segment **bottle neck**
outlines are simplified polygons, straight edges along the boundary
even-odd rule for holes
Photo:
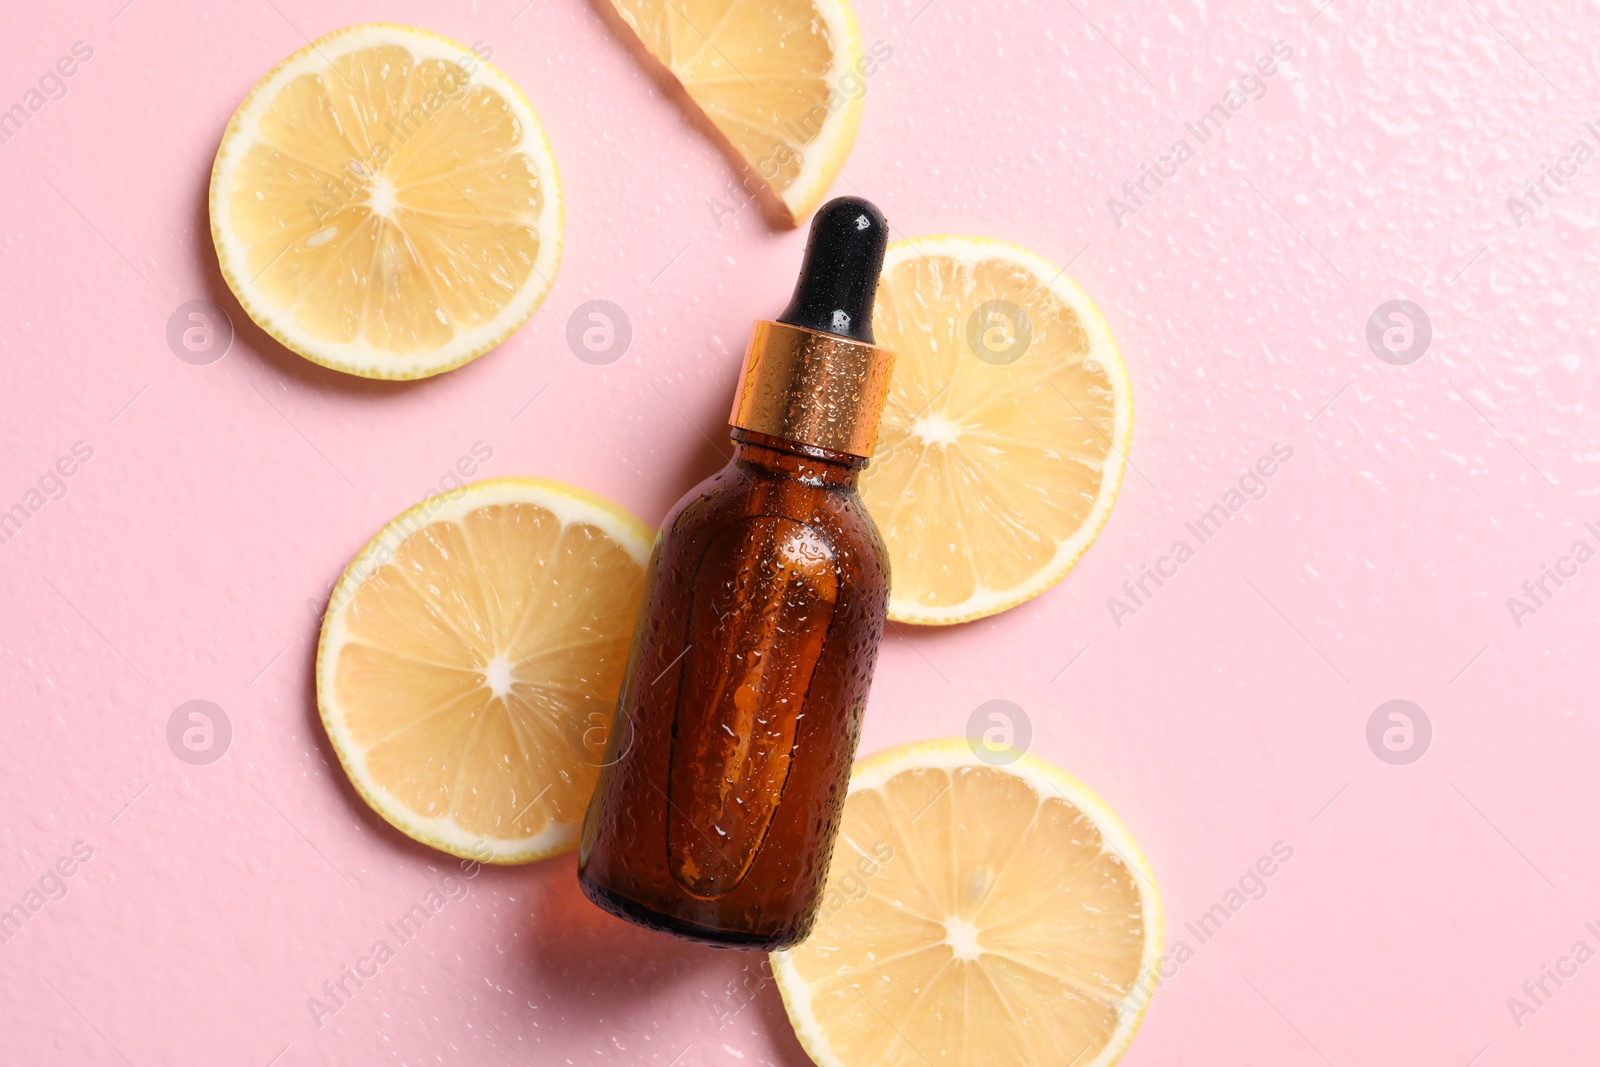
[[[845,487],[854,490],[857,486],[859,473],[869,462],[864,457],[814,446],[749,430],[734,428],[730,436],[735,443],[734,462],[771,474],[793,478],[810,483]]]

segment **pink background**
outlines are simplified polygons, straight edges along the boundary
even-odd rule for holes
[[[305,1004],[452,867],[372,817],[347,786],[316,721],[311,674],[320,598],[358,546],[483,441],[494,451],[481,473],[551,475],[613,496],[650,522],[722,459],[716,449],[748,324],[786,298],[803,240],[746,209],[717,224],[709,207],[733,173],[715,148],[654,84],[586,0],[499,0],[473,5],[283,0],[241,4],[13,4],[0,45],[0,105],[10,106],[80,39],[94,55],[0,152],[5,417],[0,420],[0,509],[14,505],[79,440],[94,454],[0,551],[1,909],[17,902],[80,839],[94,855],[0,952],[0,1060],[8,1064],[804,1064],[770,984],[740,1011],[729,989],[755,959],[683,945],[604,917],[577,894],[571,858],[482,874],[319,1031]],[[977,704],[1012,699],[1032,717],[1034,751],[1088,781],[1122,814],[1162,880],[1169,932],[1195,951],[1158,994],[1127,1064],[1549,1064],[1593,1055],[1600,962],[1590,962],[1518,1026],[1505,1002],[1581,939],[1600,950],[1596,819],[1596,561],[1517,627],[1505,602],[1600,520],[1600,375],[1595,364],[1600,158],[1518,228],[1504,204],[1595,121],[1600,12],[1591,4],[1466,0],[1123,4],[1100,0],[860,0],[864,37],[894,48],[871,84],[860,138],[837,189],[875,197],[902,236],[958,231],[1017,240],[1064,265],[1102,307],[1125,352],[1137,398],[1134,464],[1100,542],[1060,588],[1003,616],[943,631],[905,630],[886,641],[862,748],[961,732]],[[373,18],[415,23],[492,52],[534,102],[556,151],[567,195],[566,259],[546,306],[497,352],[434,381],[396,387],[345,378],[289,355],[248,322],[218,279],[204,198],[223,124],[255,79],[312,36]],[[1278,39],[1294,56],[1177,177],[1119,227],[1105,204]],[[1119,629],[1105,604],[1280,438],[1295,452],[1254,500]],[[201,297],[222,305],[239,331],[231,352],[209,367],[180,363],[164,340],[172,310]],[[625,358],[602,368],[575,359],[563,336],[572,309],[599,297],[625,307],[636,332]],[[189,699],[214,700],[233,722],[231,750],[209,767],[180,763],[164,741],[168,716]],[[1435,336],[1420,362],[1380,363],[1364,337],[1374,307],[1401,297],[1425,307]],[[1421,761],[1392,767],[1367,747],[1368,716],[1395,697],[1421,705],[1435,734]],[[1186,929],[1280,840],[1294,856],[1203,946]]]

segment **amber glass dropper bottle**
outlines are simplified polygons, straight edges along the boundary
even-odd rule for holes
[[[888,580],[887,551],[856,490],[859,473],[872,453],[892,368],[892,354],[872,344],[872,306],[886,242],[887,222],[868,200],[840,197],[818,211],[793,299],[778,319],[755,324],[730,417],[735,452],[727,466],[680,501],[667,517],[653,554],[626,675],[598,784],[587,812],[580,848],[579,882],[590,899],[608,911],[642,925],[717,945],[772,949],[800,942],[811,927],[824,884],[885,618]]]

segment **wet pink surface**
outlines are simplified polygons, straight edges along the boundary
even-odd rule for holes
[[[28,920],[0,946],[0,1060],[8,1064],[804,1064],[774,991],[742,956],[686,946],[603,917],[576,893],[572,858],[445,883],[454,863],[391,832],[349,790],[316,724],[311,673],[319,600],[356,548],[480,447],[480,475],[543,474],[609,494],[651,522],[712,468],[748,323],[782,305],[802,236],[772,232],[754,208],[716,218],[731,169],[582,0],[453,5],[275,0],[238,6],[114,1],[13,6],[0,46],[0,106],[40,104],[0,149],[5,417],[0,420],[0,509],[22,503],[27,523],[1,546],[0,908],[22,905]],[[862,749],[962,731],[978,704],[1010,699],[1031,717],[1034,750],[1092,784],[1126,819],[1161,879],[1175,954],[1128,1064],[1537,1064],[1578,1062],[1596,1039],[1600,962],[1576,962],[1600,948],[1600,864],[1595,853],[1597,563],[1569,555],[1578,540],[1600,550],[1596,341],[1600,160],[1568,156],[1576,140],[1600,150],[1594,7],[1481,1],[1242,5],[864,0],[863,33],[893,53],[871,80],[862,134],[837,190],[875,197],[903,236],[963,231],[1021,241],[1063,265],[1100,304],[1121,342],[1137,393],[1134,465],[1102,539],[1061,588],[1004,616],[940,632],[901,630],[885,643]],[[265,339],[219,283],[203,206],[211,159],[226,120],[255,79],[311,36],[372,18],[411,22],[487,48],[533,100],[554,146],[568,195],[566,259],[547,305],[497,352],[435,381],[390,387],[324,373]],[[173,309],[196,298],[220,303],[238,330],[230,352],[207,367],[179,361],[165,339]],[[580,362],[564,341],[568,315],[589,299],[613,300],[632,319],[633,346],[609,367]],[[224,708],[234,735],[222,760],[191,767],[167,747],[168,717],[195,698]],[[1398,298],[1423,307],[1432,344],[1409,366],[1379,361],[1365,336],[1372,310]],[[1368,718],[1394,698],[1423,708],[1433,735],[1421,760],[1394,766],[1368,746]],[[1204,545],[1186,529],[1281,440],[1293,453]],[[1278,41],[1291,55],[1207,142],[1186,129]],[[395,952],[331,1017],[307,1007],[381,939]],[[1134,201],[1120,190],[1183,138],[1196,154]],[[404,945],[384,927],[444,884],[444,906]],[[1134,601],[1122,591],[1182,539],[1194,555]],[[1569,175],[1540,204],[1521,192],[1548,165]],[[1246,873],[1279,842],[1294,855],[1259,883]],[[46,76],[81,41],[93,53],[59,83]],[[1577,573],[1528,597],[1544,566]],[[1187,926],[1221,903],[1205,941]]]

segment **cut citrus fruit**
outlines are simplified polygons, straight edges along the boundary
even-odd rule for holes
[[[323,624],[317,664],[317,697],[327,734],[353,784],[371,806],[406,835],[450,853],[486,862],[523,863],[572,848],[602,760],[637,610],[653,534],[640,521],[609,501],[561,482],[513,477],[478,482],[419,504],[394,520],[362,550],[335,586]]]
[[[559,265],[562,240],[562,201],[556,168],[547,140],[526,98],[506,76],[462,45],[421,29],[366,23],[331,33],[286,59],[256,85],[229,122],[214,164],[210,194],[212,232],[223,275],[249,316],[285,346],[316,363],[365,377],[407,379],[433,375],[468,362],[503,341],[534,311],[549,290]]]
[[[922,1067],[932,1064],[1032,1067],[1045,1064],[1103,1067],[1116,1061],[1132,1039],[1157,980],[1162,935],[1160,902],[1151,872],[1126,828],[1087,787],[1049,764],[1024,754],[1001,766],[980,759],[963,739],[902,745],[863,761],[854,771],[817,926],[800,946],[772,954],[774,976],[802,1046],[822,1067]]]
[[[891,559],[890,618],[907,623],[949,624],[993,614],[1036,596],[1061,580],[1091,544],[1107,520],[1122,480],[1132,432],[1133,406],[1127,372],[1108,327],[1094,305],[1064,273],[1022,247],[990,239],[944,236],[897,242],[888,248],[873,325],[877,343],[897,354],[876,453],[861,480],[861,494],[884,536]]]
[[[613,6],[647,51],[669,71],[742,160],[771,189],[795,225],[810,215],[823,200],[849,155],[860,124],[866,81],[884,55],[864,56],[858,24],[849,0],[610,0]]]

